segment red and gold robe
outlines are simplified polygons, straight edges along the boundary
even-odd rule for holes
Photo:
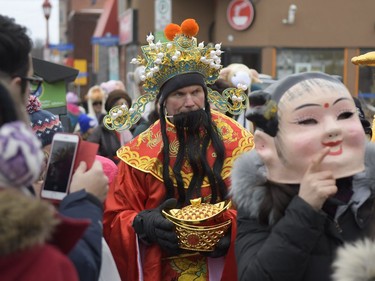
[[[230,210],[226,212],[227,218],[232,218],[232,243],[225,258],[223,258],[221,263],[220,259],[209,259],[197,253],[187,254],[176,257],[166,257],[157,244],[147,246],[138,241],[136,234],[132,226],[133,219],[140,211],[156,208],[161,204],[166,192],[162,177],[163,167],[163,144],[159,120],[147,130],[118,150],[118,157],[122,160],[119,164],[118,176],[111,186],[106,200],[104,216],[104,235],[112,252],[122,279],[130,281],[141,280],[151,281],[166,280],[236,280],[236,268],[234,254],[234,243],[236,227],[236,210]],[[221,174],[227,186],[230,187],[230,174],[233,162],[240,154],[253,148],[253,136],[234,120],[216,111],[212,111],[212,120],[216,125],[224,143],[226,156]],[[170,141],[170,170],[174,164],[178,149],[178,143],[174,126],[167,121],[167,134]],[[189,184],[192,174],[190,165],[185,162],[182,168],[181,172],[186,188]],[[202,197],[210,197],[209,179],[205,178],[202,185]],[[211,144],[207,151],[209,164],[212,168],[216,155]],[[214,277],[219,266],[223,272],[221,277]]]

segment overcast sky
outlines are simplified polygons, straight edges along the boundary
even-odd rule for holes
[[[39,39],[45,41],[46,35],[46,20],[43,13],[42,5],[45,0],[0,0],[0,14],[15,18],[16,22],[24,26],[26,26],[29,31],[29,36],[34,40]],[[49,40],[51,44],[55,44],[59,43],[59,36],[58,31],[59,25],[59,21],[58,0],[49,0],[52,6],[51,15],[49,21]]]

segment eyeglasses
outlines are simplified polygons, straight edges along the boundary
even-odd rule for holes
[[[102,102],[100,101],[96,101],[92,103],[94,107],[95,106],[98,105],[102,105]]]
[[[37,93],[41,86],[43,82],[43,78],[36,76],[32,76],[34,77],[20,77],[20,78],[29,82],[30,95],[35,95]]]

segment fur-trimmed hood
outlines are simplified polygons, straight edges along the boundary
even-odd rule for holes
[[[10,189],[0,190],[0,257],[4,256],[23,250],[31,248],[34,246],[43,244],[51,235],[55,227],[59,222],[55,215],[54,209],[47,203],[35,198],[26,196],[26,195],[16,190]]]
[[[375,266],[373,262],[375,259],[375,241],[368,239],[360,240],[354,243],[348,243],[343,247],[339,248],[336,258],[333,264],[333,275],[332,277],[334,281],[368,281],[375,280]]]
[[[266,189],[264,185],[267,181],[266,176],[266,168],[260,157],[255,149],[252,150],[241,155],[234,163],[231,174],[231,180],[232,184],[230,194],[235,205],[243,210],[250,218],[258,218],[259,214],[259,209],[265,195]],[[364,171],[353,176],[353,191],[360,191],[361,197],[365,197],[368,198],[375,189],[375,143],[370,142],[366,145],[365,160],[365,171]],[[359,207],[364,201],[359,198],[355,198],[358,202]],[[269,217],[270,221],[274,221],[272,217]],[[270,216],[272,216],[272,212],[271,210]]]

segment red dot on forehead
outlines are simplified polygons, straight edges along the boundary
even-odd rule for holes
[[[329,104],[327,103],[326,102],[323,106],[325,107],[323,108],[329,108]]]

